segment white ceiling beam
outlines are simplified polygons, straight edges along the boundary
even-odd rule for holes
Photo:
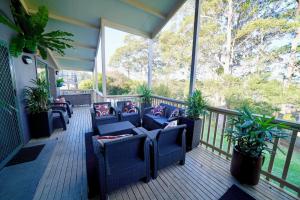
[[[49,55],[53,61],[57,69],[60,70],[60,65],[58,63],[51,50],[47,49],[47,51]]]
[[[143,3],[138,1],[139,0],[120,0],[123,2],[131,6],[144,11],[147,13],[151,14],[164,20],[167,18],[165,15],[158,10]]]
[[[119,24],[115,22],[102,18],[101,19],[102,24],[103,22],[103,26],[106,26],[112,28],[129,33],[136,35],[138,35],[142,37],[149,38],[151,37],[151,33],[146,32],[142,31],[139,30],[125,25]]]
[[[97,50],[97,46],[90,45],[78,42],[74,42],[70,44],[74,47],[84,48],[94,50],[96,51]]]
[[[54,14],[50,12],[49,13],[49,18],[59,21],[63,22],[77,26],[79,26],[85,28],[89,28],[98,30],[99,28],[99,26],[92,24],[88,23],[72,18],[71,18],[64,16]],[[38,10],[30,9],[29,7],[29,12],[32,13],[36,13],[37,11]]]
[[[65,70],[78,71],[84,71],[93,72],[93,68],[88,68],[76,66],[71,65],[65,66],[67,65],[63,65],[62,67],[61,65],[61,69]]]
[[[94,59],[90,58],[77,57],[69,56],[55,56],[55,58],[60,59],[68,60],[75,61],[83,61],[94,62]]]
[[[177,2],[172,9],[164,21],[158,26],[157,26],[151,35],[151,38],[154,38],[163,28],[167,23],[175,14],[179,9],[186,1],[187,0],[181,0]]]

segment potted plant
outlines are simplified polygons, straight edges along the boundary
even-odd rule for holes
[[[141,113],[143,116],[143,112],[145,108],[150,107],[151,107],[151,104],[152,90],[145,84],[138,86],[138,93],[142,96],[141,99]]]
[[[52,132],[52,110],[50,109],[49,102],[48,85],[46,81],[47,80],[39,79],[39,78],[36,80],[32,80],[32,82],[33,86],[29,87],[26,87],[24,90],[25,96],[25,100],[27,108],[29,121],[30,132],[32,137],[35,138],[39,137],[50,136]]]
[[[70,38],[73,34],[66,32],[58,30],[46,33],[44,30],[48,22],[48,10],[46,7],[42,6],[38,8],[38,12],[34,14],[28,14],[22,6],[19,0],[11,0],[11,12],[13,16],[14,22],[9,19],[3,12],[0,12],[0,23],[4,24],[18,33],[10,42],[10,52],[12,56],[17,57],[23,52],[34,53],[38,50],[40,54],[43,59],[47,59],[47,48],[63,56],[64,54],[64,50],[73,46],[69,43],[74,41]]]
[[[202,121],[203,121],[201,117],[202,116],[206,114],[207,101],[206,100],[203,96],[200,90],[195,90],[191,96],[189,96],[186,102],[187,105],[186,116],[180,118],[179,123],[181,124],[185,124],[187,125],[186,132],[186,147],[188,151],[191,150],[199,145],[200,141],[200,135],[202,128]]]
[[[63,78],[60,78],[56,80],[56,86],[59,88],[63,86],[64,80]]]
[[[286,137],[286,133],[281,130],[287,127],[281,124],[277,124],[273,123],[275,117],[257,116],[251,113],[251,112],[247,107],[243,107],[239,112],[239,116],[229,119],[229,126],[230,128],[226,129],[226,136],[228,140],[231,140],[234,145],[233,153],[230,170],[232,175],[243,184],[256,185],[259,181],[261,168],[263,164],[264,158],[264,153],[273,151],[268,147],[268,143],[272,142],[274,138],[279,138]]]

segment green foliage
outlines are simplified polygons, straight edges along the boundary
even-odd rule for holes
[[[87,80],[83,80],[79,82],[79,84],[78,88],[82,90],[86,90],[93,89],[93,80],[91,79],[85,79]]]
[[[152,90],[145,84],[143,84],[139,86],[138,89],[137,88],[139,94],[142,95],[141,99],[142,103],[147,104],[151,104],[151,102]]]
[[[186,102],[188,107],[187,110],[187,116],[190,118],[194,119],[198,119],[200,115],[202,115],[206,114],[207,101],[203,96],[200,90],[195,90],[191,96],[189,96]]]
[[[272,150],[268,148],[268,144],[266,143],[272,142],[274,138],[278,138],[287,137],[286,133],[281,129],[287,127],[281,124],[277,124],[273,123],[275,117],[270,118],[265,116],[266,115],[260,116],[255,116],[246,106],[240,110],[237,118],[232,118],[229,122],[229,126],[230,128],[226,129],[226,136],[228,140],[232,140],[233,144],[236,145],[237,150],[241,152],[242,154],[257,158],[261,156],[264,152],[271,152]]]
[[[45,80],[41,79],[38,78],[37,80],[33,80],[31,81],[33,85],[34,86],[27,87],[24,89],[25,99],[29,113],[38,113],[45,112],[49,110],[49,94],[48,90],[49,86],[47,82]]]
[[[58,87],[62,87],[64,82],[64,79],[62,78],[60,78],[56,80],[56,86]]]
[[[10,52],[12,56],[17,57],[21,54],[24,50],[30,52],[36,52],[38,49],[40,54],[43,59],[47,59],[47,48],[58,53],[63,56],[64,54],[64,50],[68,48],[72,48],[71,42],[74,40],[70,39],[74,34],[58,30],[47,33],[43,33],[48,21],[48,10],[46,7],[42,6],[38,8],[38,12],[34,14],[27,14],[21,4],[17,1],[12,1],[11,9],[16,25],[9,20],[3,13],[0,13],[0,23],[5,25],[16,31],[19,34],[11,40],[10,45]]]
[[[154,85],[153,88],[153,93],[159,96],[167,97],[171,97],[171,89],[172,91],[171,86],[170,88],[167,84],[159,83],[158,85]]]

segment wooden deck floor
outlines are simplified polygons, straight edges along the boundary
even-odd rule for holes
[[[159,199],[210,199],[214,200],[220,198],[232,184],[238,185],[248,193],[257,199],[281,200],[286,199],[296,199],[269,184],[267,181],[261,180],[259,184],[255,187],[243,186],[234,180],[229,172],[229,166],[230,162],[216,155],[200,146],[187,154],[185,166],[174,165],[160,171],[157,179],[151,180],[148,184],[141,182],[125,187],[110,194],[108,199],[142,199],[146,200]],[[91,121],[88,108],[76,108],[68,126],[67,131],[60,131],[52,135],[50,139],[57,138],[58,142],[52,156],[47,168],[39,184],[34,198],[35,200],[70,199],[87,199],[87,187],[85,163],[84,133],[91,131]]]

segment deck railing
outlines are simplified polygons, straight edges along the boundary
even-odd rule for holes
[[[280,187],[292,193],[292,194],[300,196],[300,140],[298,134],[300,131],[300,124],[279,119],[275,119],[274,123],[282,123],[288,126],[288,138],[282,139],[276,139],[270,147],[273,151],[272,155],[265,154],[265,162],[262,171],[262,177],[279,187]],[[237,111],[222,108],[212,107],[207,107],[208,114],[203,117],[202,131],[200,140],[202,145],[226,159],[230,159],[232,156],[232,150],[233,144],[225,138],[226,129],[229,125],[227,120],[238,115]],[[186,108],[186,105],[184,101],[153,95],[152,98],[152,105],[156,105],[160,103],[165,103],[182,108]],[[114,106],[117,101],[130,100],[140,103],[140,95],[110,95],[106,97],[106,101],[112,101]]]

